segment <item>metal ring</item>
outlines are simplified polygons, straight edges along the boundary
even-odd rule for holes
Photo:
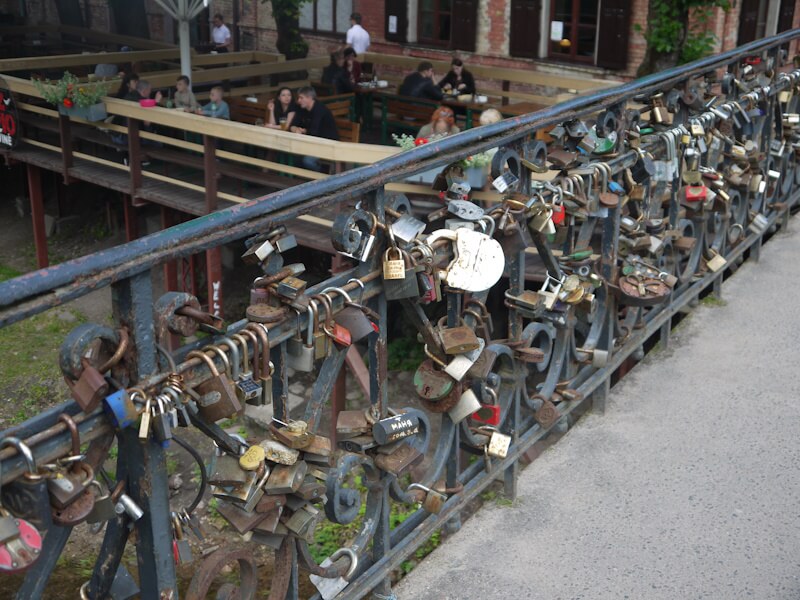
[[[347,571],[342,577],[347,581],[354,575],[358,565],[358,556],[354,550],[348,547],[349,548],[340,548],[333,553],[330,557],[331,564],[343,556],[348,556],[350,559],[350,566]]]

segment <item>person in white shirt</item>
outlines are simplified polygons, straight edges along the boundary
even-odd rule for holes
[[[231,40],[231,33],[227,26],[224,24],[223,15],[218,12],[213,19],[212,39],[217,52],[228,53],[232,43]]]
[[[369,34],[361,25],[362,18],[360,14],[356,12],[351,14],[350,20],[351,24],[351,28],[347,31],[346,40],[346,44],[354,49],[358,55],[365,53],[370,45],[370,38]]]

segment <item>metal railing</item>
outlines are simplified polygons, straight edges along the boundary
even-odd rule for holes
[[[439,528],[457,530],[464,506],[502,474],[506,493],[513,498],[522,454],[587,401],[602,411],[613,373],[654,335],[667,345],[673,316],[709,288],[719,295],[723,278],[745,255],[756,259],[764,236],[786,221],[800,194],[796,125],[800,71],[786,69],[780,47],[800,34],[793,31],[531,114],[461,133],[348,172],[294,187],[129,243],[0,284],[0,325],[4,326],[71,301],[103,286],[112,286],[115,324],[127,332],[127,343],[106,327],[84,325],[64,342],[61,369],[76,379],[89,368],[81,360],[90,341],[100,339],[120,348],[105,384],[139,397],[161,398],[171,386],[190,424],[215,440],[222,452],[237,456],[246,446],[201,415],[204,396],[196,391],[213,377],[193,350],[215,342],[226,356],[233,349],[217,336],[174,352],[175,368],[160,360],[158,344],[179,303],[154,302],[150,270],[168,261],[269,231],[302,214],[355,199],[358,209],[337,219],[331,232],[336,249],[362,258],[353,268],[295,295],[277,293],[273,286],[287,273],[267,270],[267,305],[227,327],[227,335],[258,328],[249,321],[264,321],[266,338],[253,337],[251,350],[269,345],[274,372],[262,392],[271,391],[277,435],[288,436],[288,365],[298,347],[315,348],[306,336],[305,306],[326,307],[337,314],[344,308],[345,292],[361,297],[378,329],[363,346],[368,356],[370,396],[365,418],[371,427],[408,403],[387,396],[387,303],[397,303],[425,341],[430,357],[417,390],[425,410],[407,410],[419,426],[402,451],[427,457],[419,489],[401,487],[407,469],[388,470],[370,428],[337,428],[347,452],[336,453],[324,469],[305,455],[325,489],[291,505],[283,517],[307,511],[312,524],[322,514],[335,523],[352,523],[365,503],[364,523],[352,543],[323,568],[309,558],[309,531],[294,524],[277,544],[271,599],[298,596],[298,566],[341,588],[341,599],[390,594],[389,573]],[[83,443],[91,442],[85,460],[98,468],[116,436],[119,448],[115,477],[142,515],[121,509],[109,522],[94,572],[83,593],[103,598],[114,580],[131,528],[135,528],[141,597],[178,597],[164,446],[135,422],[120,429],[109,418],[109,398],[86,413],[72,400],[2,432],[26,442],[40,466],[71,454],[70,426],[60,415],[71,415]],[[433,168],[441,168],[496,147],[491,173],[509,186],[501,201],[469,209],[457,202],[434,218],[457,217],[473,225],[403,238],[398,222],[412,212],[407,198],[384,192],[384,185]],[[46,481],[24,476],[26,462],[15,447],[0,449],[4,506],[47,532],[41,554],[28,571],[18,597],[39,597],[73,528],[52,523]],[[423,271],[405,276],[434,285],[444,276],[440,301],[413,295],[387,301],[386,290],[395,287],[381,276],[384,251],[398,245]],[[303,418],[318,439],[321,417],[348,350],[343,344],[331,342],[313,366],[317,378]],[[251,598],[254,584],[246,552],[208,558],[187,595],[202,598],[208,578],[229,558],[242,565],[241,594]],[[439,334],[463,323],[482,340],[482,353],[447,353]],[[471,392],[496,429],[482,429],[473,416],[455,416]],[[390,530],[389,513],[391,502],[424,504],[411,517]],[[444,199],[460,200],[467,189],[458,169],[451,169]],[[447,326],[436,328],[422,302],[443,307]],[[358,472],[367,490],[364,497],[346,485],[347,479]],[[454,375],[450,362],[467,355],[468,374]],[[550,148],[535,140],[536,132],[554,126]],[[582,132],[580,119],[592,116],[596,127]],[[438,435],[431,435],[431,419],[441,419]],[[253,539],[276,542],[272,534]]]

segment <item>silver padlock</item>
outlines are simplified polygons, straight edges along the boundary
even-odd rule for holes
[[[461,381],[465,376],[471,367],[476,363],[484,349],[486,344],[484,338],[478,338],[478,348],[463,354],[457,355],[444,367],[444,371],[456,381]]]
[[[309,579],[318,591],[323,600],[331,600],[344,590],[355,573],[358,565],[358,555],[350,548],[340,548],[322,562],[320,566],[325,569],[330,566],[337,560],[343,556],[348,556],[351,562],[350,566],[343,577],[331,578],[326,578],[313,574],[309,575]]]
[[[448,415],[453,422],[457,424],[477,411],[482,407],[476,395],[471,389],[466,389],[462,394],[455,406],[448,411]]]

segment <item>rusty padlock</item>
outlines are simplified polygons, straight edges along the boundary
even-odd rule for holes
[[[462,324],[454,327],[445,327],[446,316],[439,320],[439,333],[443,349],[446,354],[453,355],[463,354],[474,350],[479,347],[478,337],[473,329],[466,325],[461,321]]]
[[[196,391],[201,395],[201,399],[198,403],[198,410],[202,418],[208,422],[215,422],[241,412],[242,408],[230,379],[220,373],[213,361],[204,351],[192,351],[188,353],[187,358],[198,358],[205,362],[211,372],[211,377],[196,386]]]
[[[97,408],[102,400],[108,393],[109,385],[101,373],[85,357],[81,359],[82,370],[80,376],[77,381],[72,381],[65,376],[64,379],[68,386],[72,397],[81,408],[83,412],[88,414]]]

